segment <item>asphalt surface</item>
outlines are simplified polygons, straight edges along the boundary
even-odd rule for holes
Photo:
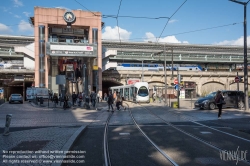
[[[197,110],[189,108],[171,109],[161,104],[154,103],[141,105],[137,104],[129,103],[133,116],[142,129],[148,136],[162,151],[168,155],[179,165],[247,165],[243,163],[250,159],[249,153],[250,149],[250,114],[241,110],[231,109],[223,109],[222,119],[217,120],[217,110]],[[7,150],[30,150],[34,151],[41,150],[51,151],[60,150],[64,152],[70,150],[82,153],[79,155],[67,153],[74,157],[66,159],[69,163],[63,165],[104,165],[103,146],[103,142],[104,126],[108,117],[112,113],[106,111],[107,103],[99,103],[98,109],[93,108],[89,110],[77,107],[65,110],[58,108],[50,108],[34,106],[29,103],[19,104],[10,104],[6,103],[0,106],[0,125],[4,127],[6,114],[12,114],[10,132],[9,136],[0,136],[0,149]],[[115,111],[112,115],[108,134],[108,138],[110,157],[112,165],[171,165],[169,161],[164,158],[139,131],[135,126],[130,115],[129,111]],[[177,130],[165,123],[162,119],[170,123],[176,127],[217,147],[225,151],[222,151],[207,145]],[[238,156],[244,161],[238,161],[232,158],[228,159],[225,150],[233,154],[237,152]],[[80,164],[70,163],[71,159],[75,161],[80,161]],[[0,160],[3,161],[3,154],[0,150]],[[200,123],[210,127],[202,126],[194,122]],[[0,165],[11,165],[6,163],[0,163]],[[39,164],[42,165],[56,165],[54,164]],[[0,133],[4,132],[1,128]],[[241,137],[242,139],[235,137]]]

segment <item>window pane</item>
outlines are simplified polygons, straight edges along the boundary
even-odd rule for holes
[[[138,92],[138,96],[144,97],[148,95],[148,89],[144,86],[140,87],[140,88]]]

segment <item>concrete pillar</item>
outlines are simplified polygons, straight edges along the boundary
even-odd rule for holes
[[[60,74],[58,72],[58,59],[56,58],[57,59],[52,59],[51,62],[52,62],[51,67],[51,90],[53,90],[53,93],[59,93],[59,87],[60,86],[56,85],[56,75]]]
[[[39,25],[39,53],[39,87],[45,87],[45,26],[43,25]]]
[[[202,92],[202,83],[200,82],[199,81],[196,87],[196,94],[198,94],[200,96]]]

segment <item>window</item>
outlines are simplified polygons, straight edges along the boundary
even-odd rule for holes
[[[128,99],[129,95],[128,97],[129,93],[129,88],[125,88],[124,93],[125,99],[128,100]]]
[[[138,91],[138,96],[139,96],[143,97],[148,96],[148,90],[145,86],[141,86]]]
[[[228,96],[231,97],[232,97],[236,96],[236,92],[228,92]]]

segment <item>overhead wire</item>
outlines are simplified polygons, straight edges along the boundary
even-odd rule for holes
[[[93,12],[91,11],[79,2],[76,0],[74,1],[76,2],[83,7],[90,12],[95,16],[98,16]]]
[[[129,18],[133,18],[138,19],[136,18],[145,19],[169,19],[169,17],[144,17],[140,16],[142,17],[134,16],[122,16],[108,15],[104,15],[101,17],[106,18],[122,18],[120,17]]]
[[[119,27],[118,18],[119,14],[122,1],[123,0],[120,0],[120,2],[117,14],[116,18],[117,22],[117,25],[119,38],[120,43],[121,43],[120,36]]]
[[[231,26],[243,23],[244,22],[236,22],[238,23],[233,23],[222,25],[217,26],[213,27],[211,27],[199,29],[189,31],[177,33],[163,36],[161,37],[166,37],[170,36],[179,35],[193,33],[201,31],[204,31],[212,29],[220,28],[224,27]],[[129,40],[134,40],[149,39],[153,39],[154,37],[152,38],[133,38]],[[112,39],[102,39],[102,41],[112,41]],[[34,36],[23,36],[26,37],[36,37]]]
[[[162,31],[160,35],[157,40],[157,44],[158,42],[161,37],[161,36],[165,29],[171,19],[179,10],[186,2],[188,0],[185,0],[178,8],[169,18]]]
[[[171,36],[185,34],[194,33],[196,32],[208,30],[213,29],[220,28],[224,27],[231,26],[243,23],[244,22],[236,22],[238,23],[233,23],[222,25],[217,26],[213,27],[211,27],[199,29],[189,31],[172,34],[168,35],[161,36],[163,37],[166,37]],[[153,39],[156,37],[151,37],[153,38],[133,38],[129,40],[145,39]]]
[[[120,0],[120,3],[118,9],[116,20],[117,21],[118,36],[119,36],[119,41],[121,46],[121,38],[120,38],[120,31],[119,31],[119,21],[118,21],[118,16],[119,16],[120,8],[121,8],[122,0]],[[124,59],[122,58],[124,62]],[[121,47],[121,49],[123,48]],[[122,57],[124,57],[122,56]],[[122,51],[121,51],[122,52]]]

